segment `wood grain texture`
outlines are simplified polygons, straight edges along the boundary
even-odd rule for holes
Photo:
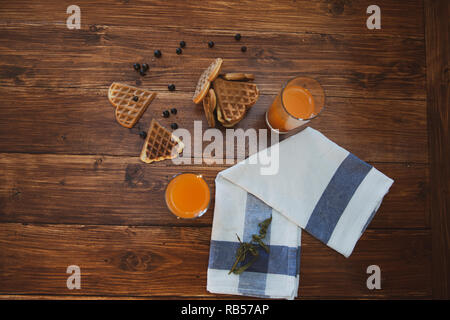
[[[448,100],[448,28],[439,24],[450,10],[445,1],[425,1],[425,21],[423,0],[378,0],[382,13],[382,30],[367,30],[366,23],[368,2],[363,0],[225,1],[213,0],[197,1],[127,0],[33,1],[2,1],[0,10],[0,299],[56,299],[160,298],[175,299],[240,298],[235,296],[212,295],[206,292],[206,274],[214,201],[205,216],[195,220],[177,220],[166,210],[163,195],[168,179],[181,171],[202,173],[214,192],[214,177],[231,164],[177,166],[168,161],[147,166],[138,159],[143,141],[139,136],[154,117],[167,127],[173,122],[193,133],[194,120],[203,120],[203,130],[206,124],[202,108],[193,104],[191,98],[198,77],[212,59],[219,56],[225,59],[224,72],[253,72],[261,92],[260,99],[236,128],[265,128],[264,113],[283,83],[295,74],[313,77],[323,85],[327,98],[325,111],[309,125],[395,180],[379,211],[358,243],[351,257],[346,259],[303,232],[300,298],[375,299],[449,297],[449,246],[448,192],[448,111],[443,107]],[[106,98],[107,88],[115,80],[157,91],[158,95],[135,128],[126,130],[115,122],[113,109]],[[82,291],[69,291],[66,287],[66,267],[71,264],[80,265],[82,272]],[[382,289],[370,291],[366,288],[367,266],[377,264],[382,270]],[[66,26],[66,8],[73,3],[81,7],[81,30],[68,30]],[[151,70],[142,78],[131,68],[134,62],[148,62]],[[163,120],[161,112],[171,107],[178,108],[178,115]],[[175,54],[180,39],[188,43],[181,56]],[[164,51],[161,59],[153,58],[155,48]],[[166,91],[169,83],[176,84],[176,92]],[[240,43],[233,39],[236,32],[243,34]],[[213,49],[206,48],[209,40],[216,42]],[[239,51],[242,44],[248,47],[246,54]]]
[[[221,166],[178,166],[169,161],[149,165],[141,162],[137,157],[72,156],[10,154],[0,154],[0,167],[2,171],[0,175],[0,221],[9,222],[44,223],[106,224],[125,225],[188,225],[211,226],[214,205],[213,201],[208,212],[203,217],[193,220],[176,219],[167,209],[164,199],[165,187],[172,176],[180,172],[188,172],[201,173],[210,186],[213,197],[215,193],[214,180],[218,172],[227,167]],[[426,165],[376,163],[376,167],[396,181],[390,192],[385,198],[381,208],[368,228],[424,228],[429,226],[428,218],[425,214],[428,194],[428,173]]]
[[[286,80],[300,74],[315,78],[323,85],[327,96],[425,100],[425,50],[423,40],[408,38],[402,39],[387,37],[376,33],[369,35],[337,35],[310,33],[300,34],[281,34],[274,32],[259,33],[248,32],[240,42],[234,40],[233,33],[222,31],[163,29],[149,26],[145,28],[105,26],[86,26],[80,30],[68,30],[65,25],[50,26],[20,25],[0,25],[0,34],[9,40],[0,49],[0,84],[7,86],[106,88],[114,81],[136,82],[155,90],[167,90],[167,84],[174,83],[179,91],[193,92],[199,76],[215,57],[224,58],[223,71],[228,72],[253,72],[262,93],[276,94]],[[150,69],[145,77],[141,77],[132,67],[134,62],[149,63]],[[175,51],[181,38],[188,44],[181,55],[177,55]],[[154,49],[162,49],[163,55],[159,60],[153,56]],[[212,37],[216,43],[211,50],[206,44]],[[240,52],[241,45],[247,45],[247,53]]]
[[[26,225],[1,223],[0,228],[0,260],[0,294],[48,294],[142,296],[213,296],[206,291],[206,273],[209,251],[210,230],[205,228],[97,226],[69,225]],[[340,297],[393,298],[400,296],[417,297],[427,297],[431,294],[430,279],[430,231],[407,230],[397,231],[369,230],[364,234],[351,257],[348,260],[305,233],[302,240],[302,261],[299,297],[317,296]],[[366,268],[373,264],[379,265],[382,271],[382,289],[370,291],[366,286]],[[66,267],[72,263],[81,267],[81,290],[69,291],[66,287]]]
[[[155,118],[168,128],[173,121],[194,134],[194,120],[202,121],[203,130],[208,129],[202,106],[194,106],[189,93],[159,93],[134,129],[126,129],[118,125],[114,117],[114,109],[108,101],[106,90],[22,88],[0,88],[0,94],[3,98],[0,102],[0,152],[118,155],[137,156],[140,152],[143,143],[139,136],[139,130],[147,130],[151,119]],[[385,162],[407,162],[428,163],[426,128],[426,101],[374,100],[328,97],[325,109],[321,115],[309,124],[314,128],[319,130],[329,138],[366,161]],[[235,128],[267,129],[264,116],[267,109],[274,99],[274,95],[262,95],[246,116]],[[172,107],[178,108],[178,114],[167,119],[162,118],[162,111]],[[235,152],[235,156],[243,157],[242,153]],[[206,147],[211,142],[205,141],[202,146]],[[225,128],[217,126],[225,134]],[[194,153],[195,157],[201,157],[199,153]]]
[[[113,295],[115,296],[85,295],[72,295],[68,294],[54,295],[43,295],[23,294],[1,295],[0,293],[0,300],[112,300],[110,299],[119,300],[149,300],[149,297],[145,296],[121,296]],[[211,296],[190,296],[192,297],[184,296],[151,296],[151,300],[212,300]],[[213,297],[214,300],[255,300],[251,297],[239,296],[222,295],[218,295]],[[306,299],[316,299],[319,297],[309,297]]]
[[[449,131],[450,125],[449,109],[450,95],[449,67],[450,63],[450,24],[449,20],[450,12],[450,6],[449,1],[441,0],[433,1],[425,0],[425,7],[427,60],[428,108],[428,125],[429,133],[430,177],[432,182],[430,207],[431,213],[431,222],[433,233],[433,297],[441,299],[450,299],[450,219],[449,215],[450,203],[450,135]]]
[[[368,16],[366,12],[369,2],[361,0],[315,0],[275,1],[264,0],[256,2],[249,0],[235,0],[229,1],[211,0],[199,2],[194,0],[182,1],[147,0],[99,1],[80,0],[76,3],[82,11],[82,24],[91,24],[124,26],[133,25],[147,28],[151,26],[164,26],[182,29],[195,27],[201,29],[226,30],[237,32],[245,30],[270,31],[281,33],[315,32],[320,33],[360,34],[371,35],[372,31],[367,29],[365,23]],[[423,38],[423,3],[419,0],[410,0],[399,3],[395,0],[380,0],[376,2],[382,9],[382,29],[377,32],[390,37],[412,36]],[[25,22],[39,25],[56,24],[65,24],[67,19],[66,8],[73,3],[69,1],[49,0],[42,2],[22,0],[2,3],[2,12],[0,22],[7,23]]]

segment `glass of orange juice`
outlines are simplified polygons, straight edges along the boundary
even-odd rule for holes
[[[305,77],[295,77],[287,82],[283,87],[269,108],[266,113],[266,122],[269,128],[273,130],[278,130],[280,134],[286,133],[303,125],[319,115],[324,106],[325,100],[325,96],[323,88],[316,80]]]
[[[165,198],[167,206],[172,213],[178,218],[184,218],[191,219],[200,217],[208,210],[210,202],[210,190],[208,185],[201,175],[190,173],[180,173],[182,174],[175,175],[167,185],[165,193]]]

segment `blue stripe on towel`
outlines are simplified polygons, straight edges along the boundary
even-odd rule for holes
[[[311,234],[326,244],[333,233],[333,231],[341,216],[357,189],[372,167],[372,166],[355,157],[351,152],[341,164],[330,181],[313,211],[305,229]]]
[[[247,193],[245,216],[243,236],[243,239],[240,239],[244,242],[248,242],[252,241],[252,234],[259,234],[259,228],[258,224],[267,219],[271,217],[272,213],[272,208],[264,203],[260,199],[249,193]],[[270,243],[270,225],[264,240],[264,243]]]
[[[263,249],[259,250],[260,255],[253,265],[246,270],[241,276],[245,274],[247,271],[257,273],[269,273],[283,275],[295,276],[299,274],[300,251],[300,247],[292,247],[276,245],[269,245],[270,257],[268,255]],[[230,270],[235,260],[235,255],[236,251],[239,246],[239,242],[227,241],[221,241],[211,240],[209,263],[208,269]],[[270,259],[268,264],[266,261]]]
[[[272,216],[272,208],[250,193],[247,193],[245,216],[243,236],[243,242],[252,242],[252,234],[259,234],[259,228],[258,224]],[[248,294],[258,292],[261,294],[265,293],[267,273],[262,273],[244,272],[239,277],[238,292],[245,294]],[[268,270],[269,260],[269,255],[263,250],[259,250],[259,256],[255,263],[259,263],[262,270]],[[270,243],[270,225],[265,238],[263,241],[268,244]],[[249,257],[250,260],[253,257]]]

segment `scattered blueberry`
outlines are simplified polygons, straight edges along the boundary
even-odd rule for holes
[[[145,76],[146,74],[144,70],[142,68],[139,72],[141,76]]]
[[[170,115],[169,111],[167,110],[163,111],[163,114],[162,114],[164,118],[168,118]]]
[[[140,68],[140,64],[139,63],[135,63],[133,66],[136,71],[138,71]]]
[[[176,113],[177,115],[177,109],[176,108],[172,108],[170,111],[171,113],[175,115]]]
[[[186,46],[186,42],[184,41],[180,41],[179,45],[180,45],[181,48],[184,48]]]
[[[242,34],[238,33],[237,34],[236,33],[234,37],[235,39],[235,40],[239,41],[241,39],[241,35]]]
[[[145,139],[147,137],[147,133],[144,131],[140,131],[139,134],[141,138]]]
[[[145,63],[143,64],[142,65],[142,70],[145,71],[143,72],[148,71],[149,67],[149,65]]]
[[[214,46],[214,42],[213,41],[209,41],[208,44],[209,48],[212,48]]]
[[[242,46],[241,49],[242,52],[246,52],[247,51],[247,47],[246,46]]]
[[[172,123],[171,126],[172,129],[175,130],[179,127],[178,126],[176,123]]]
[[[136,96],[132,96],[134,97],[132,99],[136,102],[140,99]]]
[[[174,91],[176,87],[175,86],[174,84],[169,84],[168,87],[169,92],[170,91]]]
[[[160,58],[162,54],[163,53],[159,50],[155,50],[154,53],[155,57]]]
[[[177,48],[176,51],[176,52],[178,55],[182,54],[182,49],[181,48]]]

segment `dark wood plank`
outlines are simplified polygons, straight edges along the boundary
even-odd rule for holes
[[[213,197],[215,193],[214,180],[218,172],[226,168],[222,166],[177,166],[168,161],[149,165],[143,163],[136,157],[78,156],[37,155],[19,154],[0,154],[0,221],[7,222],[136,225],[183,225],[210,226],[212,221],[214,202],[210,205],[210,210],[201,218],[194,220],[175,219],[167,210],[164,200],[164,191],[168,181],[174,175],[181,172],[192,172],[202,174],[210,186]],[[426,210],[428,190],[428,171],[426,165],[420,165],[377,163],[376,167],[395,180],[394,184],[369,228],[424,228],[429,226]]]
[[[449,131],[450,125],[449,111],[450,91],[449,71],[450,59],[450,23],[449,19],[450,13],[450,1],[442,0],[431,1],[425,0],[425,7],[427,62],[428,111],[429,149],[430,161],[430,178],[432,182],[430,204],[431,220],[433,235],[433,298],[450,299],[450,219],[449,215],[450,201],[450,166],[449,162],[450,156],[450,135]]]
[[[139,0],[133,1],[97,1],[81,0],[76,2],[81,8],[82,24],[118,25],[123,26],[134,25],[146,28],[150,26],[166,26],[183,29],[192,27],[203,29],[228,30],[232,33],[246,30],[273,31],[278,33],[299,32],[310,32],[325,33],[330,32],[346,34],[369,34],[373,31],[366,29],[366,9],[371,4],[366,1],[320,0],[273,1],[265,0],[256,2],[249,0],[224,2],[218,0],[194,1],[162,1]],[[423,37],[423,21],[422,0],[412,0],[401,2],[394,0],[380,0],[376,2],[382,10],[382,29],[376,32],[389,36],[412,36]],[[7,23],[24,22],[42,25],[49,24],[65,24],[67,19],[66,8],[73,3],[63,1],[53,0],[42,2],[22,0],[2,3],[0,22]]]
[[[52,0],[43,2],[18,0],[2,3],[0,13],[0,185],[0,299],[44,298],[216,298],[206,291],[206,276],[213,207],[201,218],[193,221],[177,220],[167,211],[163,199],[164,188],[171,176],[182,171],[203,173],[214,193],[214,177],[227,165],[208,165],[176,166],[169,162],[147,165],[137,159],[143,141],[138,136],[154,116],[167,126],[173,121],[192,132],[194,120],[204,120],[202,108],[192,105],[191,95],[199,74],[213,57],[225,57],[225,71],[243,71],[255,73],[262,95],[238,128],[265,128],[263,115],[282,83],[291,76],[301,74],[317,78],[326,89],[327,103],[325,112],[310,124],[337,143],[378,168],[396,181],[376,216],[349,259],[344,258],[307,234],[303,234],[300,296],[304,298],[449,298],[450,262],[448,204],[448,125],[441,120],[448,120],[448,31],[438,21],[448,19],[449,6],[442,1],[426,1],[427,64],[425,58],[423,1],[379,0],[382,12],[382,30],[372,31],[365,27],[367,2],[340,0],[255,1],[225,2],[216,0],[194,1],[78,1],[82,11],[82,30],[67,30],[65,23],[67,2]],[[124,129],[115,122],[112,108],[106,98],[106,89],[112,81],[122,81],[158,91],[159,95],[135,129]],[[77,263],[82,269],[82,291],[66,290],[66,266]],[[369,291],[366,287],[366,267],[373,264],[380,265],[382,273],[382,290]],[[130,68],[136,61],[149,63],[152,71],[143,79]],[[163,120],[160,115],[169,106],[178,107],[179,115]],[[430,132],[430,161],[428,155],[425,67],[428,83],[428,125]],[[189,44],[180,57],[174,51],[181,39]],[[163,59],[153,59],[152,52],[156,47],[163,50]],[[166,92],[169,82],[178,85],[175,93]],[[233,38],[234,32],[241,32],[244,38],[238,43]],[[217,42],[213,50],[205,47],[208,40]],[[249,48],[245,55],[238,50],[242,44]]]
[[[262,93],[277,93],[284,82],[295,75],[301,74],[316,78],[324,87],[327,96],[425,100],[425,52],[423,39],[402,39],[386,37],[377,33],[356,35],[341,34],[337,35],[309,33],[296,35],[271,32],[262,33],[248,32],[244,40],[237,43],[229,32],[196,30],[161,30],[154,27],[139,28],[131,27],[100,26],[69,31],[64,25],[52,26],[20,25],[0,25],[0,32],[7,41],[0,49],[0,85],[13,86],[107,88],[113,81],[140,82],[151,89],[167,91],[168,83],[175,83],[178,91],[193,92],[200,74],[216,56],[224,58],[223,70],[230,72],[253,72]],[[136,61],[149,63],[150,69],[147,76],[141,78],[131,65]],[[188,43],[181,56],[174,53],[180,38]],[[161,59],[153,58],[153,52],[157,47],[164,52]],[[206,43],[213,36],[216,44],[213,49],[208,48]],[[249,48],[245,54],[239,50],[244,43]]]
[[[118,125],[114,117],[114,110],[107,98],[107,90],[20,88],[0,88],[0,137],[0,152],[16,152],[78,154],[99,154],[136,156],[140,153],[142,142],[138,135],[140,130],[146,130],[153,116],[168,128],[173,121],[193,134],[194,120],[202,121],[203,130],[207,129],[203,108],[193,104],[189,93],[159,93],[134,129],[126,129]],[[426,128],[426,101],[372,100],[328,97],[325,111],[309,125],[319,130],[335,142],[366,161],[383,162],[409,162],[428,163]],[[265,111],[275,98],[271,95],[262,95],[246,116],[235,128],[250,129],[267,129],[264,118]],[[179,110],[178,114],[167,119],[162,118],[162,111],[173,106]],[[204,141],[204,148],[211,142]],[[221,131],[225,133],[224,128],[220,127]]]
[[[419,297],[431,298],[430,259],[431,254],[430,235],[429,230],[410,230],[406,231],[396,230],[389,231],[377,230],[370,230],[363,235],[351,256],[347,260],[336,252],[326,247],[320,242],[305,232],[302,233],[302,248],[300,282],[299,295],[320,295],[321,290],[324,296],[334,296],[343,297],[351,295],[342,292],[347,284],[352,287],[351,292],[356,291],[353,297],[364,298],[396,298],[411,299]],[[381,290],[367,290],[366,281],[369,276],[366,272],[369,265],[379,265],[381,272]],[[324,281],[329,276],[331,277],[326,286]],[[419,265],[416,261],[422,261],[423,265]]]
[[[44,225],[0,224],[0,294],[48,294],[142,296],[212,296],[206,290],[206,274],[209,251],[210,230],[201,228],[97,226],[67,225]],[[398,231],[368,230],[361,239],[351,257],[347,259],[322,244],[305,233],[302,240],[302,262],[299,295],[303,297],[315,296],[381,298],[408,297],[429,297],[431,293],[430,280],[430,231],[408,230]],[[381,290],[368,290],[366,286],[366,268],[374,263],[380,266],[382,275]],[[81,266],[81,290],[67,290],[66,285],[66,267],[73,264]]]
[[[13,295],[0,295],[0,300],[112,300],[110,299],[119,300],[148,300],[148,297],[144,296],[119,296],[115,295],[111,296],[87,295],[72,295],[68,294],[56,295],[41,295],[33,294],[35,295],[25,294],[17,294]],[[152,295],[150,300],[254,300],[250,297],[240,296],[223,295],[213,296],[156,296]]]
[[[144,296],[116,296],[118,295],[110,296],[88,295],[72,295],[68,294],[58,295],[41,295],[19,294],[14,295],[0,295],[0,300],[112,300],[110,299],[119,300],[148,300],[148,297]],[[152,295],[150,300],[255,300],[251,297],[241,296],[222,295],[212,296],[156,296]],[[306,299],[317,299],[320,297],[309,297]]]

